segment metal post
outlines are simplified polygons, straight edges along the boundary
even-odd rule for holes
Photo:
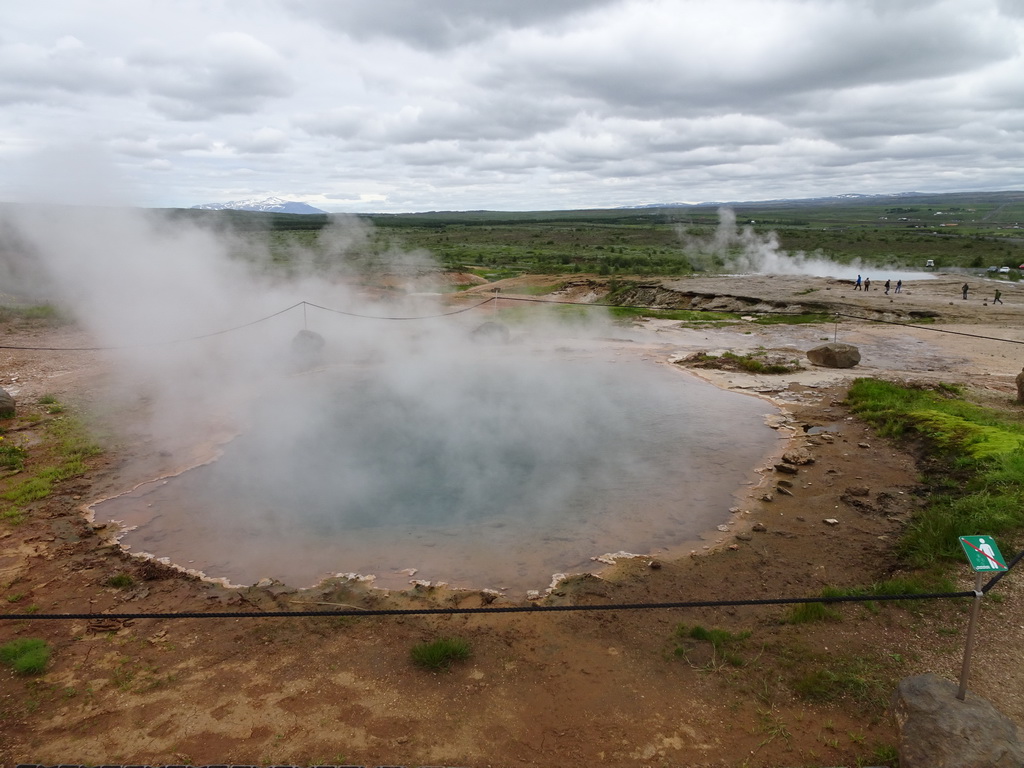
[[[975,638],[976,625],[980,611],[981,601],[984,595],[982,588],[982,572],[976,572],[975,594],[967,631],[965,650],[957,699],[963,701],[965,698],[970,668],[971,655]]]

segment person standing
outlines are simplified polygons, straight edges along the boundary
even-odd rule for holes
[[[967,300],[968,296],[969,287],[967,283],[964,283],[961,290],[962,290],[962,296],[963,300]]]
[[[998,303],[1002,304],[1003,303],[1001,299],[1001,291],[998,289],[996,289],[993,301],[993,304]]]
[[[890,281],[888,278],[885,282],[884,287],[884,291],[885,295],[888,295],[890,290]]]
[[[869,291],[870,289],[870,278],[865,278],[864,282],[864,286],[863,290],[865,291]]]
[[[901,293],[902,285],[902,280],[898,278],[895,288],[894,292],[897,294]]]
[[[860,274],[858,274],[855,285],[854,290],[861,290],[862,288],[862,278]]]

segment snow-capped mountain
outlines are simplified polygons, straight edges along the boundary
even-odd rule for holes
[[[191,206],[193,209],[212,210],[235,210],[303,214],[325,214],[326,212],[302,202],[289,201],[276,197],[272,197],[260,200],[244,200],[221,203],[209,203]]]

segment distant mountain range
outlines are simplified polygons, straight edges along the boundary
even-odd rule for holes
[[[299,214],[326,214],[327,212],[302,202],[290,201],[275,197],[271,197],[260,200],[244,200],[221,203],[209,203],[192,206],[192,209],[209,210],[230,210],[253,211]]]

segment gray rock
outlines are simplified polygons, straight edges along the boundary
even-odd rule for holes
[[[782,455],[782,461],[788,464],[797,465],[804,465],[813,464],[815,461],[804,448],[801,448],[793,450],[787,451]]]
[[[1021,373],[1018,373],[1015,380],[1018,395],[1017,396],[1017,401],[1024,404],[1024,370],[1022,370]]]
[[[900,734],[899,755],[901,768],[1024,768],[1024,749],[1018,740],[1016,725],[985,699],[968,691],[964,701],[957,700],[957,685],[932,674],[903,678],[893,696],[893,711]]]
[[[0,418],[13,418],[16,414],[16,406],[14,398],[4,389],[0,388]]]
[[[299,331],[291,342],[291,353],[293,364],[299,369],[307,369],[319,365],[322,361],[323,350],[325,346],[325,338],[318,333],[304,329]]]
[[[856,366],[862,360],[859,350],[855,345],[837,342],[830,342],[808,350],[807,357],[813,364],[833,368],[848,368]]]
[[[508,327],[504,324],[492,321],[486,321],[472,331],[470,335],[472,340],[476,342],[496,344],[506,344],[510,341],[511,333]]]

